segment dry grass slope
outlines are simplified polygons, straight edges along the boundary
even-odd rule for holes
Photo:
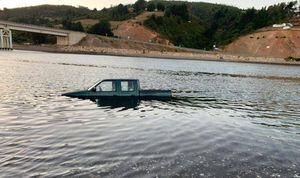
[[[294,28],[286,30],[280,29],[270,28],[258,31],[255,33],[251,34],[241,37],[232,43],[225,47],[225,52],[234,54],[254,56],[269,57],[273,57],[286,58],[290,56],[297,58],[300,57],[300,28]]]
[[[143,27],[143,22],[147,19],[153,15],[160,16],[164,16],[163,12],[145,12],[132,19],[124,21],[115,21],[111,22],[113,33],[117,36],[123,39],[128,39],[145,42],[152,42],[169,45],[170,44],[168,40],[163,38],[156,32],[155,32],[144,26]]]
[[[127,39],[144,42],[153,42],[161,44],[170,45],[172,44],[167,40],[168,39],[163,38],[157,33],[144,26],[143,27],[143,22],[153,15],[159,16],[163,16],[165,14],[162,12],[145,12],[141,14],[132,19],[123,21],[113,21],[109,22],[111,23],[112,30],[115,36],[119,36],[118,37],[123,39]],[[98,20],[94,19],[82,19],[75,22],[81,22],[82,25],[86,28],[94,25],[99,22]]]

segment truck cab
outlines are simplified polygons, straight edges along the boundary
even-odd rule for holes
[[[139,95],[140,87],[139,80],[133,79],[111,79],[107,80],[103,80],[90,87],[89,90],[90,91],[101,94],[103,96],[120,96],[127,97],[125,96],[132,97],[138,97]]]

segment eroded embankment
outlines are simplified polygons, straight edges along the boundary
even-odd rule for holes
[[[287,30],[270,28],[255,32],[255,33],[251,34],[241,37],[226,47],[225,51],[229,53],[241,55],[260,56],[273,57],[282,58],[286,58],[290,57],[299,58],[300,56],[300,28],[295,28]]]

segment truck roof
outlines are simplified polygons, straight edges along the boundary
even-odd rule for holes
[[[101,80],[104,81],[140,81],[137,79],[103,79],[105,80]]]

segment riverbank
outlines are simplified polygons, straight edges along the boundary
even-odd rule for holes
[[[81,54],[104,55],[122,56],[139,57],[161,58],[176,59],[199,60],[217,61],[224,62],[232,62],[253,63],[272,64],[295,65],[300,65],[300,62],[292,61],[287,61],[283,58],[272,58],[264,57],[246,56],[236,55],[225,53],[218,52],[200,51],[182,51],[178,52],[174,51],[170,52],[162,50],[160,51],[153,51],[145,49],[141,50],[129,49],[122,49],[102,47],[78,46],[59,46],[43,45],[39,46],[29,45],[15,45],[13,49],[19,50],[40,51],[45,52],[60,53]]]

